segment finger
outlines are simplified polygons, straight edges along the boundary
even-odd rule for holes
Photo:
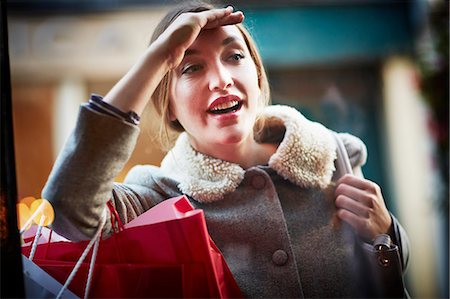
[[[353,186],[357,188],[362,190],[366,190],[373,193],[378,193],[380,190],[379,186],[375,183],[369,180],[355,176],[350,174],[347,174],[338,180],[337,184],[341,184],[342,183]]]
[[[336,198],[335,203],[337,207],[352,212],[352,213],[364,218],[368,218],[370,214],[369,212],[369,208],[361,203],[350,198],[344,195],[340,195]]]
[[[347,210],[343,209],[339,209],[337,212],[337,216],[343,221],[344,221],[354,228],[356,232],[363,236],[367,234],[367,229],[366,231],[367,224],[367,220],[358,216],[355,214]]]
[[[376,195],[370,193],[364,190],[359,189],[347,184],[343,183],[340,183],[336,188],[335,192],[336,198],[340,196],[341,195],[343,195],[361,203],[365,205],[366,206],[372,207],[373,205],[373,201],[376,201]]]
[[[237,12],[233,12],[233,8],[232,7],[228,7],[228,8],[216,11],[216,10],[207,11],[209,12],[206,16],[206,22],[203,27],[205,29],[209,29],[221,26],[237,24],[243,21],[244,17],[243,13],[239,11]]]
[[[238,11],[233,13],[228,16],[225,17],[218,20],[219,26],[233,25],[236,24],[241,23],[244,19],[244,15],[242,12]]]
[[[208,23],[213,23],[217,20],[223,18],[232,14],[233,12],[233,7],[229,6],[228,7],[220,9],[214,9],[201,12],[198,14],[202,14],[205,16],[206,20],[206,24],[203,25],[205,25]]]

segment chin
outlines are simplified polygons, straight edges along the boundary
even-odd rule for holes
[[[245,136],[241,133],[235,133],[231,134],[223,134],[219,137],[221,137],[218,143],[226,145],[241,143],[245,140]]]

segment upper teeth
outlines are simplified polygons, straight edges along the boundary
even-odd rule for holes
[[[233,100],[228,102],[220,104],[216,106],[211,109],[213,111],[221,110],[225,109],[230,108],[238,104],[239,102],[237,100]]]

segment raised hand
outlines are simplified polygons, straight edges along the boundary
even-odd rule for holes
[[[352,226],[360,236],[368,240],[372,240],[377,235],[388,232],[392,222],[390,215],[387,209],[379,186],[374,182],[348,174],[344,176],[337,182],[337,186],[335,192],[336,198],[335,203],[338,209],[337,214],[338,217]]]
[[[177,67],[181,62],[184,56],[185,51],[189,48],[203,29],[211,29],[220,26],[236,24],[242,22],[244,17],[242,12],[233,12],[233,7],[229,7],[221,9],[214,9],[206,11],[193,13],[184,13],[177,17],[169,27],[148,47],[146,51],[125,75],[111,90],[103,100],[123,111],[133,111],[141,115],[151,96],[162,79],[170,69]]]
[[[184,13],[179,16],[175,20],[154,43],[159,44],[168,55],[168,63],[170,68],[176,68],[181,62],[185,52],[194,41],[200,33],[202,29],[212,29],[220,26],[237,24],[243,21],[244,17],[243,12],[233,12],[233,8],[231,6],[221,9],[214,9],[202,12],[188,13]]]

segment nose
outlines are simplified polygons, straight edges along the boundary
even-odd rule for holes
[[[220,91],[225,90],[232,86],[234,84],[230,70],[225,66],[221,63],[217,63],[210,69],[209,76],[209,89],[212,91]]]

